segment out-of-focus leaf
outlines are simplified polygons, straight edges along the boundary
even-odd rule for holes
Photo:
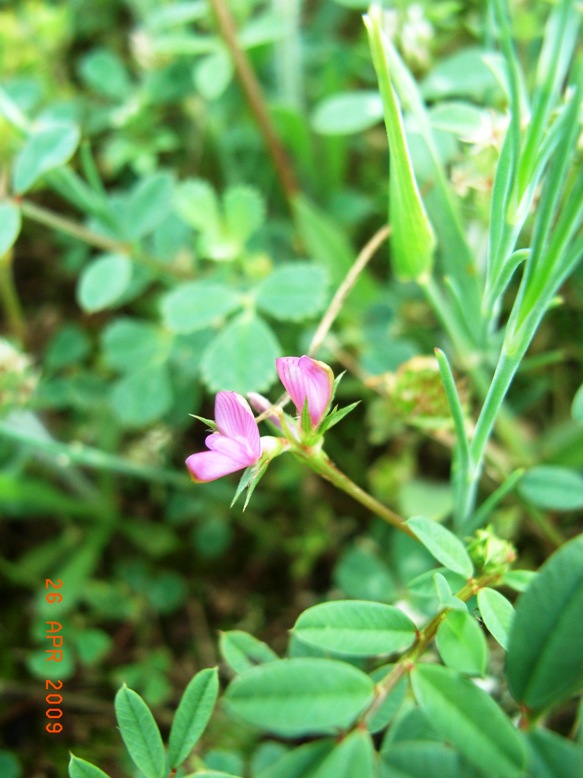
[[[331,95],[319,103],[313,112],[311,120],[312,128],[318,133],[328,135],[344,135],[357,133],[376,125],[383,119],[383,106],[379,93],[371,90],[370,92],[350,92]]]
[[[321,311],[326,301],[327,278],[322,268],[312,263],[306,262],[295,262],[278,267],[260,284],[257,293],[257,305],[261,310],[277,319],[293,321],[298,321],[313,316]]]
[[[77,300],[82,309],[90,314],[112,306],[121,298],[128,288],[132,277],[132,266],[128,257],[117,254],[106,254],[95,260],[85,267],[81,274],[77,288]]]
[[[21,219],[20,210],[17,206],[10,202],[0,202],[0,257],[2,257],[13,245],[18,237],[21,227]]]
[[[542,710],[562,700],[580,688],[583,677],[583,534],[565,544],[546,561],[524,594],[519,598],[509,640],[506,669],[511,692],[517,701],[535,711]]]
[[[541,465],[532,468],[522,477],[518,485],[518,491],[523,497],[539,507],[554,510],[575,510],[583,507],[583,475],[571,469],[553,465]]]
[[[265,391],[276,377],[275,358],[280,354],[280,347],[272,331],[262,318],[246,313],[227,324],[209,345],[203,357],[202,369],[205,382],[212,391],[231,390],[245,394],[250,391]]]
[[[22,194],[31,188],[43,174],[63,165],[72,157],[80,141],[80,134],[79,129],[76,125],[64,122],[59,124],[48,124],[35,129],[28,137],[15,159],[13,171],[13,186],[16,194]]]

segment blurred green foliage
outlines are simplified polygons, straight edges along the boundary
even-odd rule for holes
[[[271,467],[246,512],[229,511],[233,481],[192,486],[182,462],[203,445],[204,428],[188,414],[212,415],[212,393],[220,389],[276,393],[275,356],[307,352],[314,329],[361,246],[386,222],[387,152],[379,94],[361,16],[367,4],[358,0],[289,1],[239,0],[230,4],[239,42],[264,90],[265,105],[300,188],[291,198],[282,188],[208,1],[24,0],[0,3],[0,279],[5,327],[0,342],[0,566],[4,595],[0,641],[2,776],[61,776],[70,750],[86,755],[114,776],[135,774],[116,736],[111,700],[123,681],[152,704],[165,735],[182,689],[198,670],[218,663],[218,630],[223,659],[235,672],[287,644],[287,632],[301,611],[329,594],[392,604],[406,597],[409,607],[426,616],[459,585],[454,574],[444,572],[441,592],[434,589],[432,556],[290,462]],[[451,342],[417,287],[395,281],[380,253],[360,279],[318,355],[348,373],[338,391],[341,401],[367,400],[330,435],[329,451],[353,478],[403,513],[442,520],[452,511],[448,471],[454,431],[431,349]],[[583,274],[579,266],[545,321],[509,396],[510,413],[520,416],[514,448],[503,434],[490,453],[480,493],[486,498],[518,467],[532,467],[516,494],[499,504],[490,517],[500,535],[516,542],[523,568],[536,568],[558,544],[581,530],[583,447],[581,368],[583,357]],[[507,127],[507,89],[493,45],[499,33],[486,3],[383,2],[393,42],[420,84],[440,163],[445,167],[479,267],[484,261],[493,171]],[[220,709],[202,740],[207,769],[267,776],[284,749],[235,728]],[[45,620],[63,624],[63,734],[44,731]],[[483,633],[454,611],[437,637],[444,664],[485,669]],[[405,126],[415,174],[431,218],[438,222],[443,207],[430,154],[413,113],[406,111]],[[532,79],[548,4],[512,3],[513,29],[524,70]],[[464,359],[458,359],[459,391],[468,417],[482,400],[483,388],[466,380]],[[428,726],[402,707],[390,738]],[[492,369],[499,344],[494,337],[475,350],[475,363]],[[566,736],[577,716],[568,704],[550,727]],[[46,603],[45,578],[63,580],[63,603]],[[448,272],[458,256],[448,241],[437,256],[440,272]],[[456,655],[455,633],[472,630],[470,655]],[[531,737],[535,755],[549,745]],[[448,766],[449,752],[428,755]],[[527,219],[523,239],[526,246],[534,221]],[[400,770],[398,749],[391,751],[392,765]],[[369,748],[357,739],[345,748]]]

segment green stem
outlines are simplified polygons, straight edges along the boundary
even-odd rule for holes
[[[157,274],[177,278],[191,278],[190,272],[162,262],[138,250],[136,246],[130,243],[113,239],[95,232],[79,224],[23,199],[19,204],[23,215],[38,223],[72,236],[87,244],[104,251],[131,256],[135,260],[146,266]]]
[[[474,509],[478,483],[481,475],[487,444],[500,411],[506,394],[520,363],[521,353],[515,354],[511,357],[503,350],[479,416],[477,421],[474,435],[470,445],[470,467],[464,478],[460,479],[460,494],[456,508],[456,522],[459,527],[468,521]]]
[[[418,282],[430,305],[445,331],[451,340],[463,367],[471,373],[478,387],[481,391],[484,381],[476,373],[476,365],[475,348],[463,335],[465,325],[458,320],[435,280],[431,274],[419,279]]]
[[[230,53],[237,75],[251,111],[254,116],[274,165],[275,171],[291,210],[299,190],[296,179],[285,150],[273,126],[259,82],[244,51],[238,43],[235,24],[229,8],[229,4],[224,0],[210,0],[216,17],[219,30]]]
[[[469,534],[473,532],[484,524],[490,514],[496,506],[506,495],[512,491],[524,473],[524,468],[519,468],[510,474],[506,479],[495,491],[490,494],[473,514],[471,522],[466,522],[464,526],[465,532]]]
[[[406,525],[403,518],[373,497],[356,484],[333,463],[324,451],[311,448],[298,446],[293,451],[296,456],[307,464],[315,472],[341,490],[348,494],[373,513],[394,527],[416,540],[417,538],[413,531]]]
[[[462,330],[433,277],[428,277],[420,284],[429,302],[452,341],[462,363],[466,368],[479,392],[485,399],[477,424],[473,440],[468,450],[463,431],[463,413],[460,407],[456,409],[461,418],[454,418],[460,458],[456,475],[456,495],[455,522],[458,527],[467,521],[474,508],[479,479],[481,475],[486,446],[495,422],[500,436],[512,451],[523,461],[528,461],[530,456],[524,445],[521,432],[513,418],[503,406],[503,400],[520,362],[520,358],[501,355],[492,383],[488,382],[483,370],[472,355],[472,347],[463,335]],[[455,384],[448,367],[437,355],[449,400],[457,406]]]
[[[450,611],[450,608],[445,608],[438,613],[419,631],[415,642],[394,665],[384,678],[376,684],[376,696],[374,701],[361,717],[361,721],[369,719],[377,712],[387,696],[401,678],[414,664],[422,655],[434,638],[440,625]],[[470,580],[454,595],[459,599],[466,602],[480,590],[500,581],[502,576],[501,572],[486,574],[479,578]]]
[[[70,463],[98,470],[109,470],[118,474],[131,476],[148,481],[165,484],[179,488],[188,488],[190,482],[185,474],[174,471],[139,465],[119,456],[105,452],[93,447],[76,442],[67,444],[28,433],[27,431],[5,421],[0,421],[0,439],[4,438],[31,447],[37,454],[42,453],[56,459],[60,457],[65,465]]]
[[[10,333],[20,344],[25,340],[26,328],[25,320],[17,290],[14,281],[12,270],[12,261],[13,255],[12,250],[8,250],[0,259],[0,299],[6,313],[7,325]]]
[[[503,349],[492,381],[476,424],[475,432],[470,447],[471,457],[474,464],[482,462],[487,443],[492,432],[498,414],[510,385],[519,366],[523,350],[511,356]]]

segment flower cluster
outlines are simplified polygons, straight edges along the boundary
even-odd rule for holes
[[[248,403],[242,395],[232,391],[220,391],[215,398],[215,431],[206,438],[205,443],[208,450],[187,457],[186,464],[192,478],[197,482],[208,482],[237,471],[266,462],[283,451],[289,444],[289,440],[267,436],[260,437],[257,422]],[[295,439],[300,439],[308,435],[315,436],[329,410],[334,388],[334,377],[330,366],[306,356],[280,358],[276,360],[277,373],[300,416],[300,425],[285,425]],[[269,408],[269,402],[257,395],[252,395],[254,405],[263,405],[262,410]]]

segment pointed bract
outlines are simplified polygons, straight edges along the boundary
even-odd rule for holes
[[[276,359],[276,366],[279,377],[290,396],[297,410],[301,414],[306,402],[312,427],[316,428],[321,422],[329,406],[333,391],[334,383],[334,378],[331,368],[324,363],[304,355],[300,357],[285,357]]]

